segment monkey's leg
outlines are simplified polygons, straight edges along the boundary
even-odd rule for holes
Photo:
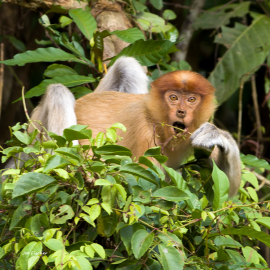
[[[229,197],[235,196],[240,186],[241,180],[241,163],[239,151],[238,147],[235,141],[229,133],[225,131],[219,129],[215,126],[209,123],[204,123],[192,134],[191,139],[191,143],[193,147],[201,148],[210,149],[215,146],[215,147],[209,159],[211,164],[213,159],[219,168],[224,171],[228,178],[230,182]]]
[[[108,72],[105,76],[101,81],[95,91],[96,92],[111,91],[115,91],[127,93],[140,94],[144,94],[148,93],[148,85],[149,81],[147,76],[143,68],[135,58],[131,57],[125,57],[123,56],[116,60],[116,61],[111,68],[109,68]]]

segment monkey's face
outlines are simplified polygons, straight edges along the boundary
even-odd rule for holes
[[[165,98],[168,108],[168,124],[172,126],[171,130],[173,133],[177,133],[181,132],[180,128],[185,131],[192,132],[196,129],[196,121],[194,121],[196,108],[197,109],[201,102],[202,97],[198,94],[185,91],[168,90],[165,94]]]

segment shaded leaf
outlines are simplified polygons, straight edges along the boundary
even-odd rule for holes
[[[89,11],[84,11],[84,10],[80,8],[78,9],[73,9],[69,11],[69,15],[71,16],[78,27],[87,39],[90,41],[93,35],[93,34],[97,27],[97,24],[94,18]]]
[[[50,176],[44,174],[32,172],[30,172],[21,176],[17,182],[16,181],[15,187],[13,191],[12,198],[15,198],[22,195],[29,194],[28,195],[41,189],[52,183],[56,182],[56,180]]]

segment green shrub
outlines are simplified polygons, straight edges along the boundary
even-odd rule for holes
[[[3,269],[74,269],[134,270],[217,269],[267,269],[267,264],[258,251],[257,240],[270,246],[270,236],[260,229],[270,228],[270,218],[265,215],[269,209],[269,202],[258,202],[256,191],[251,186],[240,189],[240,196],[228,200],[228,180],[225,174],[214,165],[213,171],[205,166],[203,159],[210,154],[203,151],[195,151],[194,157],[181,167],[182,174],[165,166],[166,157],[162,156],[158,147],[147,150],[137,163],[133,162],[131,150],[116,144],[119,139],[116,132],[118,128],[126,130],[121,124],[116,124],[104,133],[100,133],[92,139],[91,131],[84,126],[78,125],[65,129],[63,137],[49,132],[49,141],[43,136],[35,141],[38,131],[27,134],[27,124],[18,124],[11,129],[12,137],[8,143],[9,147],[3,150],[2,162],[13,157],[16,167],[3,170],[4,181],[1,187],[1,240],[0,255]],[[262,168],[268,168],[269,164],[252,156],[242,156],[245,165]],[[248,180],[255,188],[258,184],[256,177],[249,171],[245,170],[243,176],[243,183]],[[71,145],[74,139],[89,139],[89,145]],[[161,163],[160,168],[152,163],[154,159]],[[24,162],[21,157],[26,154],[29,159]],[[165,171],[169,180],[165,181]]]

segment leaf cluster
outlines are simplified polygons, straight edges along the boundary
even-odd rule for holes
[[[2,231],[1,236],[0,256],[6,268],[14,267],[21,270],[36,269],[122,269],[163,269],[167,270],[180,269],[254,269],[267,269],[266,262],[257,251],[257,240],[270,246],[270,236],[264,232],[264,228],[270,228],[270,219],[267,215],[269,208],[269,202],[259,202],[253,191],[242,187],[239,196],[230,200],[227,195],[229,184],[226,176],[215,164],[213,170],[206,166],[204,160],[210,153],[196,149],[193,158],[181,166],[181,174],[165,165],[167,158],[162,155],[159,147],[149,149],[139,159],[139,163],[133,161],[130,149],[115,144],[122,138],[117,133],[126,131],[122,124],[116,123],[104,133],[100,133],[94,138],[87,126],[77,125],[64,130],[63,136],[50,133],[40,137],[37,130],[31,133],[27,133],[27,125],[18,124],[11,129],[12,138],[8,143],[10,147],[3,150],[3,163],[9,158],[15,159],[13,168],[3,170],[2,175],[5,179],[1,186],[1,209],[0,214]],[[270,165],[266,162],[250,155],[242,157],[243,162],[248,166],[268,169]],[[243,187],[247,180],[255,187],[258,183],[251,172],[243,170]],[[88,140],[89,144],[81,146],[74,143],[80,139]]]

